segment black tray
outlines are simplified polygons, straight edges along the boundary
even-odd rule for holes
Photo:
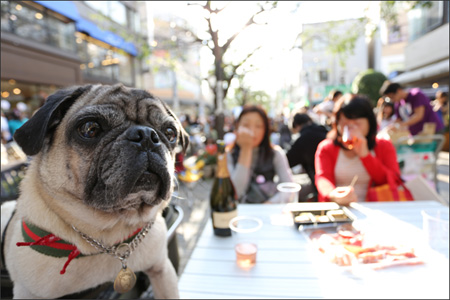
[[[292,214],[295,226],[300,230],[308,228],[312,228],[331,227],[346,223],[352,223],[357,217],[346,207],[333,202],[321,202],[319,203],[290,203],[287,208]]]

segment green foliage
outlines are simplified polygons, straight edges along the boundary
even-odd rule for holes
[[[380,13],[381,19],[385,20],[387,24],[397,25],[398,21],[398,17],[399,7],[403,5],[409,10],[422,7],[425,8],[431,8],[433,5],[433,1],[380,1]]]
[[[355,78],[352,84],[352,93],[366,95],[371,101],[375,107],[377,102],[380,97],[379,91],[382,85],[387,78],[383,73],[375,71],[372,69],[368,69],[368,70],[360,72]]]
[[[246,104],[257,104],[262,106],[268,110],[270,110],[271,97],[264,91],[259,91],[261,90],[255,91],[241,86],[234,90],[234,98],[227,98],[227,107],[230,108],[237,106],[242,106]]]
[[[150,56],[153,52],[148,43],[146,42],[147,43],[142,43],[139,48],[140,50],[138,55],[138,59],[141,60],[149,58]]]
[[[205,162],[205,166],[210,165],[211,165],[215,166],[217,163],[217,154],[212,154],[207,151],[203,151],[198,157],[196,160],[196,163],[202,160]]]
[[[328,22],[321,28],[313,28],[306,30],[299,34],[301,41],[301,45],[292,46],[295,48],[301,48],[311,50],[313,41],[318,40],[324,44],[327,52],[337,58],[341,67],[345,67],[347,58],[352,55],[357,41],[359,37],[366,35],[366,27],[369,26],[367,36],[373,38],[378,29],[374,21],[366,17],[356,18],[354,24],[344,32],[336,33],[335,30],[343,21],[332,21]],[[399,10],[404,9],[407,11],[417,8],[431,8],[433,5],[433,1],[380,1],[380,15],[381,19],[392,25],[397,25]]]
[[[345,68],[348,57],[354,54],[354,50],[357,40],[362,36],[364,36],[365,27],[367,23],[367,19],[363,18],[358,18],[347,28],[344,31],[335,29],[343,25],[348,21],[331,21],[323,24],[323,27],[319,28],[310,28],[303,31],[299,36],[301,39],[302,44],[299,48],[310,50],[320,50],[313,47],[314,40],[318,40],[323,46],[327,53],[337,58],[341,67]]]

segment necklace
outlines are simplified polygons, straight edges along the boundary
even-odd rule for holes
[[[108,247],[104,245],[99,241],[79,231],[76,227],[72,225],[73,230],[79,234],[86,241],[92,246],[99,250],[101,254],[102,253],[108,254],[121,261],[122,267],[117,276],[114,282],[114,287],[115,291],[119,293],[123,293],[127,292],[133,288],[136,282],[136,276],[132,270],[127,267],[127,259],[136,248],[146,235],[152,226],[154,221],[147,223],[133,239],[130,243],[122,243],[118,245],[114,245]]]

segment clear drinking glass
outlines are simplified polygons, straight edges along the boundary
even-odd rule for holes
[[[426,241],[431,248],[443,254],[447,257],[449,257],[449,210],[440,209],[438,210],[422,210],[423,222],[423,229]]]
[[[342,134],[342,141],[343,145],[349,149],[349,150],[353,149],[353,137],[351,134],[349,129],[347,125],[345,126],[344,126]]]
[[[236,257],[236,261],[239,267],[246,269],[252,268],[256,262],[256,257],[258,248],[256,235],[254,233],[258,231],[262,226],[262,222],[259,218],[248,216],[238,216],[230,220],[229,226],[236,241],[235,248]]]
[[[280,183],[277,185],[277,189],[279,192],[286,193],[288,196],[288,202],[291,203],[297,203],[298,201],[299,192],[301,188],[301,184],[294,182],[282,182],[284,183]]]

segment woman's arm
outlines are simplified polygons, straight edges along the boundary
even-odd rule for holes
[[[383,110],[382,106],[385,100],[381,97],[382,98],[379,98],[377,102],[376,113],[377,124],[380,125],[383,119]]]
[[[377,145],[375,150],[376,156],[370,154],[363,158],[361,160],[365,168],[376,185],[386,184],[388,176],[393,176],[393,178],[397,178],[400,174],[400,171],[397,159],[395,147],[393,146],[392,142],[388,140],[381,139],[377,141]]]
[[[230,178],[232,182],[236,192],[237,197],[240,198],[246,193],[250,180],[250,167],[245,166],[239,163],[239,159],[235,166],[232,158],[231,152],[227,152],[227,161],[228,169],[230,174]]]
[[[401,126],[410,126],[415,124],[419,122],[424,118],[425,112],[425,108],[423,105],[415,108],[413,113],[408,120],[401,122],[400,121]]]
[[[275,171],[279,178],[279,182],[291,182],[293,181],[293,177],[291,169],[290,169],[288,160],[284,151],[280,146],[276,145],[274,145],[274,161],[273,159],[274,167]]]
[[[336,150],[332,140],[330,139],[324,139],[318,146],[315,156],[315,169],[316,173],[315,178],[315,183],[318,191],[319,201],[321,202],[330,201],[329,196],[330,192],[335,189],[335,181],[334,170],[336,163],[339,149]]]
[[[251,172],[251,167],[254,147],[253,146],[253,132],[244,126],[240,126],[236,132],[236,138],[235,143],[240,147],[239,156],[235,165],[231,154],[231,150],[228,154],[227,161],[231,179],[236,191],[237,197],[240,198],[245,194],[248,188],[250,182]]]

